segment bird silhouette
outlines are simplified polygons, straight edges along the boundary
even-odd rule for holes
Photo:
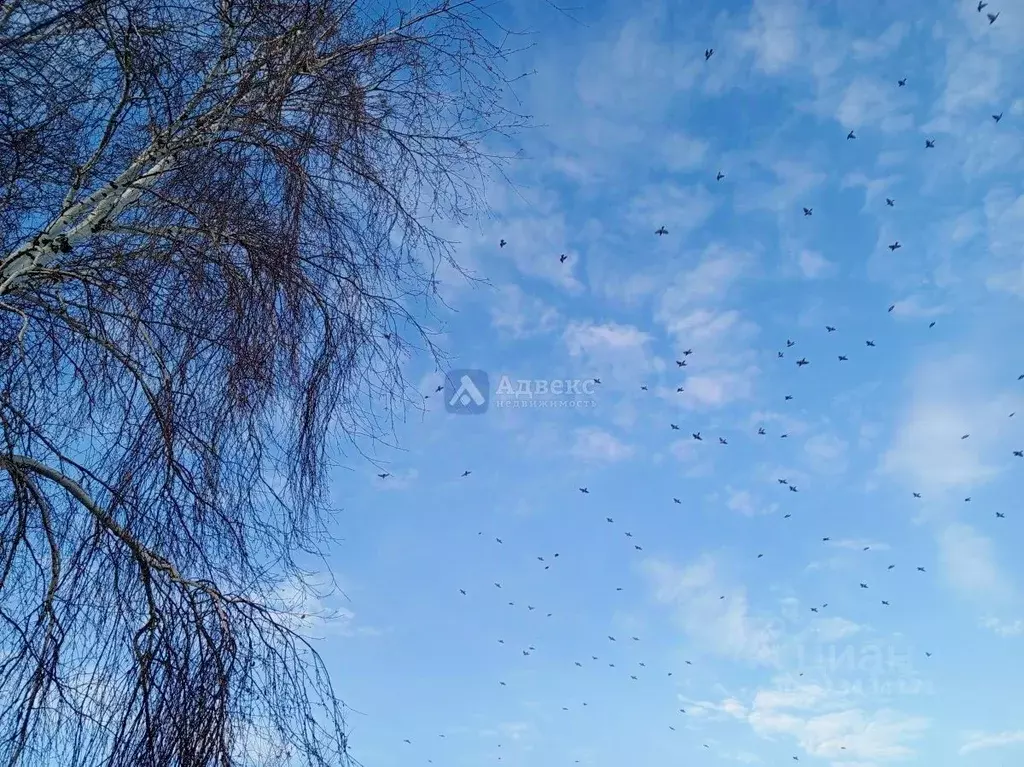
[[[685,349],[683,353],[684,357],[692,355],[693,351],[692,349]]]
[[[560,263],[564,263],[567,259],[567,258],[566,254],[561,254],[559,258]]]
[[[983,0],[979,0],[978,4],[977,5],[977,12],[981,13],[983,9],[988,6],[988,3]]]
[[[888,246],[891,251],[894,251],[902,247],[898,240],[893,242],[893,243]]]
[[[584,487],[580,487],[579,490],[582,494],[589,494],[589,492],[588,488]]]
[[[674,424],[670,424],[671,429],[674,430],[680,430],[680,428],[678,425]]]
[[[906,77],[902,79],[898,80],[898,87],[904,87],[906,84]]]
[[[723,445],[727,445],[728,444],[726,440],[723,438],[719,437],[719,443]]]
[[[890,207],[894,207],[894,200],[890,198],[886,198],[886,205]]]
[[[934,148],[935,146],[934,140],[926,139],[925,146],[925,148]]]
[[[855,139],[857,137],[856,136],[853,130],[850,130],[847,136],[847,140]]]
[[[693,439],[698,441],[702,441],[702,436],[701,438],[700,432],[695,432],[691,434]]]
[[[683,367],[687,365],[687,363],[685,359],[683,360],[676,360],[677,367]]]
[[[797,367],[801,367],[809,364],[808,360],[805,359],[807,358],[802,358],[796,362]]]
[[[994,13],[996,14],[987,13],[987,17],[990,25],[995,23],[1000,14],[999,12]]]
[[[846,356],[842,355],[838,355],[838,360],[841,361],[848,361],[848,359]]]
[[[461,476],[463,477],[467,477],[470,476],[471,472],[470,470],[467,470],[463,472]]]
[[[813,213],[813,208],[803,207],[803,212],[805,216],[811,216]]]
[[[759,427],[758,430],[758,435],[765,435],[766,432],[765,431],[763,427]]]
[[[663,226],[662,226],[654,232],[660,236],[666,235],[668,234],[668,230]]]
[[[391,476],[389,473],[382,473],[377,475],[382,480],[387,478]]]
[[[832,333],[836,331],[836,329],[834,326],[830,326],[826,325],[825,328],[828,333]]]
[[[875,345],[874,341],[870,340],[867,340],[866,342],[866,346],[871,347],[875,347]]]
[[[714,49],[713,48],[709,48],[707,49],[706,49],[704,54],[705,58],[705,61],[708,61],[714,53]]]
[[[997,124],[1002,119],[1003,113],[1001,112],[998,114],[994,114],[993,113],[992,118]]]
[[[996,519],[997,518],[1005,518],[1005,514],[1000,512],[995,512]]]
[[[719,170],[716,176],[716,181],[720,181],[724,179],[725,178],[725,174],[724,174],[720,171]]]

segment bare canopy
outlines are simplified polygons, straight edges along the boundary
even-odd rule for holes
[[[327,541],[325,470],[333,435],[377,439],[409,393],[401,369],[411,346],[434,348],[420,324],[436,298],[436,268],[452,262],[450,245],[429,228],[440,218],[457,220],[477,209],[480,180],[498,158],[488,152],[522,122],[507,106],[502,68],[511,38],[477,1],[396,10],[369,0],[0,0],[0,759],[5,764],[90,766],[340,764],[348,760],[342,707],[316,654],[302,636],[302,607],[289,601]]]

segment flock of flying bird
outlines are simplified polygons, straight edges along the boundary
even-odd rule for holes
[[[656,673],[666,678],[673,678],[674,671],[662,669],[657,671],[648,668],[646,664],[637,654],[623,662],[621,655],[616,655],[611,661],[603,653],[592,654],[574,661],[574,666],[581,668],[587,665],[603,664],[612,669],[621,669],[629,679],[635,682],[645,673]],[[539,554],[536,559],[547,571],[560,556],[557,552],[550,555],[550,560]],[[680,370],[688,366],[693,349],[686,349],[675,363]],[[776,480],[780,487],[785,487],[789,493],[799,493],[799,488],[783,476]],[[632,532],[623,529],[622,534],[635,551],[642,552],[644,547],[634,540]],[[518,655],[523,658],[529,657],[537,650],[532,643],[519,649]],[[618,637],[608,634],[603,642],[610,646],[623,644]],[[642,646],[640,636],[630,636],[627,642],[629,646],[638,648]],[[807,358],[802,356],[794,362],[799,369],[812,363]],[[655,232],[659,237],[669,235],[668,227],[660,226]],[[997,11],[986,15],[990,24],[994,24],[1000,15]],[[808,608],[814,614],[829,607],[827,603]],[[893,252],[903,247],[897,239],[887,247]],[[700,431],[690,433],[693,440],[703,442],[704,438]],[[704,53],[705,61],[709,61],[714,54],[714,48],[707,48]],[[502,583],[497,580],[489,587],[496,592],[502,591]],[[460,599],[470,596],[471,590],[462,587],[459,591]],[[926,138],[925,149],[935,149],[935,140]],[[837,327],[826,324],[825,332],[830,335],[837,332]],[[813,215],[813,207],[802,207],[803,214],[808,217]],[[859,590],[867,590],[871,588],[867,581],[859,581]],[[1013,457],[1024,459],[1024,450],[1013,450]],[[765,428],[759,425],[756,436],[763,437],[767,436]],[[999,123],[1003,116],[1002,112],[990,116],[995,123]],[[797,345],[795,341],[786,339],[785,349],[790,349]],[[727,446],[730,442],[720,435],[717,439],[719,445]],[[590,495],[589,487],[578,487],[580,495]],[[987,6],[987,2],[978,2],[977,10],[980,14]],[[391,477],[391,473],[383,472],[377,475],[382,481]],[[720,169],[716,175],[716,181],[721,182],[726,176]],[[881,607],[890,607],[890,600],[879,598]],[[885,203],[887,207],[895,207],[895,200],[887,197]],[[838,362],[848,362],[848,357],[844,354],[837,354]],[[525,604],[527,612],[535,612],[538,608],[532,604]],[[906,87],[907,78],[897,80],[897,87]],[[508,686],[506,680],[494,680],[497,685],[503,688]],[[605,517],[605,524],[616,525],[614,517]],[[876,346],[874,340],[867,339],[864,346],[871,348]],[[858,138],[852,129],[847,135],[847,141]],[[777,359],[785,359],[786,350],[778,350]],[[669,426],[672,431],[679,431],[682,427],[671,422]],[[494,545],[504,545],[502,537],[494,537]],[[926,567],[916,565],[916,573],[926,573]],[[496,638],[497,644],[507,647],[504,638]],[[686,708],[678,707],[677,714],[681,716],[686,714]],[[473,473],[466,469],[460,476],[465,479]],[[565,254],[560,254],[559,261],[564,264],[568,258]],[[886,572],[896,569],[897,564],[888,564]],[[503,248],[509,243],[501,238],[498,247]],[[681,498],[672,497],[673,504],[682,504]],[[1004,519],[1005,513],[995,512],[995,518]],[[516,607],[515,599],[507,601],[508,607]],[[588,702],[580,701],[578,707],[588,708]],[[922,499],[922,493],[913,492],[913,498]],[[832,539],[826,535],[820,540],[826,544]],[[601,385],[601,378],[593,378],[594,385]],[[970,439],[970,434],[962,434],[960,440]],[[440,393],[444,387],[439,385],[433,393]],[[648,385],[640,385],[641,391],[648,391]],[[551,612],[544,612],[546,619],[554,616]],[[785,513],[782,519],[789,519],[793,514]],[[779,438],[788,438],[788,433],[780,433]],[[888,312],[893,312],[896,305],[889,305]],[[412,739],[403,739],[404,743],[412,745]],[[676,725],[668,725],[668,730],[675,731]],[[784,397],[787,402],[794,397],[788,394]],[[1024,374],[1020,374],[1017,381],[1024,381]],[[931,658],[932,652],[924,652],[925,657]],[[562,711],[570,711],[570,706],[563,706]],[[760,559],[765,555],[759,552],[755,558]],[[847,746],[839,745],[839,750],[845,751]],[[794,755],[791,760],[799,762],[799,757]],[[680,385],[676,392],[683,392],[684,388]],[[687,666],[693,666],[690,660],[685,660]],[[934,327],[937,322],[933,321],[927,327]],[[438,737],[444,739],[447,735],[440,733]],[[478,536],[484,536],[484,531],[478,531]],[[702,748],[711,749],[709,745],[705,743]],[[427,763],[432,764],[434,760],[427,758]],[[863,550],[868,551],[871,546],[864,546]],[[718,598],[724,601],[727,596],[723,595]],[[972,501],[969,495],[964,501]],[[615,591],[623,591],[620,586]],[[499,754],[497,761],[503,760]]]

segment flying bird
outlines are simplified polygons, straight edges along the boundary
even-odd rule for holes
[[[866,342],[866,346],[871,347],[875,347],[875,345],[874,341],[870,340],[867,340]]]
[[[589,494],[589,489],[585,487],[581,487],[580,486],[579,491],[584,494]]]
[[[994,114],[992,115],[992,119],[997,123],[1002,119],[1003,113],[1001,112],[998,114]]]
[[[846,356],[842,355],[838,355],[838,360],[841,361],[848,361],[848,359]]]
[[[668,234],[668,230],[663,226],[662,226],[654,232],[658,235],[661,236]]]
[[[887,606],[891,605],[890,604],[889,602],[885,600],[881,600],[881,604]]]
[[[789,485],[788,488],[790,492],[798,492],[798,488],[797,487],[793,485]]]
[[[1013,454],[1015,457],[1024,458],[1024,451],[1019,450],[1015,450],[1014,449]]]
[[[898,80],[898,87],[904,87],[906,84],[906,78],[905,78]]]
[[[961,440],[965,440],[965,439],[969,438],[970,434],[968,433],[961,436]]]
[[[935,147],[934,140],[926,139],[925,148],[933,148]]]
[[[727,445],[728,444],[726,440],[723,438],[719,437],[719,440],[720,444],[725,445]]]
[[[762,428],[764,427],[759,427],[758,430],[758,435],[765,435],[766,431]]]
[[[648,391],[648,387],[645,385],[641,385],[641,387],[640,387],[642,391]]]
[[[853,130],[852,130],[848,133],[847,138],[847,140],[855,139],[856,138],[855,134]]]
[[[811,216],[813,212],[813,208],[803,207],[803,212],[805,216]]]
[[[887,570],[891,570],[895,568],[896,567],[895,564],[890,564],[887,568]]]
[[[690,356],[693,352],[693,350],[692,349],[688,349],[683,351],[684,356]]]
[[[894,251],[902,247],[898,240],[893,242],[895,243],[893,243],[888,246],[891,251]]]
[[[977,12],[981,13],[983,9],[988,6],[988,3],[983,0],[979,0],[977,7]]]
[[[388,473],[382,473],[377,475],[382,480],[387,478],[392,475]]]
[[[592,379],[594,384],[599,385],[602,383],[600,378],[596,378]]]
[[[833,326],[826,326],[826,331],[829,333],[835,332],[836,330],[837,329]]]
[[[868,587],[868,585],[867,584],[862,582],[862,583],[859,584],[861,589],[867,589]]]
[[[561,254],[559,258],[560,263],[564,263],[567,259],[567,257],[565,254]]]
[[[787,348],[790,348],[795,345],[795,342],[789,339],[788,338],[786,342]]]
[[[934,327],[936,325],[936,321],[933,321],[929,323],[929,329]]]
[[[1000,512],[995,512],[996,519],[997,518],[1005,518],[1005,514]]]
[[[676,360],[677,367],[682,367],[687,365],[687,364],[686,360]]]
[[[714,53],[714,49],[713,48],[709,48],[707,49],[706,49],[704,54],[705,56],[705,60],[708,61]]]
[[[702,438],[699,431],[694,433],[692,433],[693,440],[702,441]]]
[[[471,471],[469,470],[467,470],[463,472],[462,477],[468,477],[471,473]]]
[[[502,248],[506,246],[507,244],[507,242],[503,239],[501,239],[499,243],[499,247]]]
[[[895,304],[891,304],[893,305],[890,305],[887,311],[890,313],[892,313],[893,312],[895,308]]]
[[[916,498],[920,498],[922,497],[920,493],[917,492],[913,492],[913,497]]]
[[[673,502],[676,504],[680,504],[681,506],[681,500],[677,498],[673,498]]]
[[[792,400],[794,396],[790,395],[784,395],[784,400],[787,401]]]
[[[782,485],[786,485],[788,484],[788,480],[780,478],[781,479],[777,479],[777,482]]]
[[[925,568],[920,566],[915,569],[920,572],[926,572]]]
[[[1000,15],[998,11],[995,14],[987,13],[987,17],[990,25],[994,23]]]
[[[802,358],[796,362],[797,366],[804,366],[810,363],[805,359],[807,358]]]
[[[679,430],[680,428],[678,425],[674,424],[670,424],[671,429],[674,430]]]
[[[725,178],[725,174],[724,174],[720,171],[717,172],[716,179],[718,181],[720,181]]]
[[[886,198],[886,205],[890,207],[894,207],[894,200],[890,198]]]

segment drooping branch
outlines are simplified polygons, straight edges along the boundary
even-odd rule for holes
[[[348,760],[342,711],[322,664],[278,602],[310,568],[326,568],[328,455],[388,436],[414,394],[403,373],[410,356],[424,352],[443,362],[432,336],[438,267],[457,268],[451,245],[429,227],[437,219],[461,220],[481,209],[480,182],[503,161],[502,142],[524,119],[508,110],[502,68],[512,37],[477,0],[448,1],[396,11],[358,0],[17,0],[0,10],[0,763],[94,765],[339,765]]]

